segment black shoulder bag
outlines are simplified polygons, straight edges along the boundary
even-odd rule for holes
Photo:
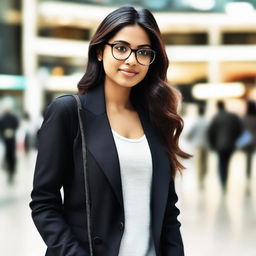
[[[86,210],[87,226],[88,238],[89,244],[90,256],[93,256],[92,240],[91,233],[91,217],[90,206],[89,189],[88,178],[86,166],[86,146],[84,133],[84,129],[83,124],[81,118],[80,111],[82,108],[81,102],[79,97],[78,95],[74,95],[72,96],[76,99],[77,105],[78,119],[81,136],[82,142],[82,148],[83,164],[84,176],[85,188],[86,206]]]

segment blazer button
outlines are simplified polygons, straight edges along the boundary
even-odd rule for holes
[[[100,237],[96,236],[93,238],[93,240],[95,245],[100,245],[102,243],[102,239]]]
[[[121,220],[119,223],[119,229],[122,230],[124,229],[124,224]]]

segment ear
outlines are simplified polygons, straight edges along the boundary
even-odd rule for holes
[[[102,49],[98,49],[97,52],[97,57],[98,61],[102,61],[103,57],[103,53]]]

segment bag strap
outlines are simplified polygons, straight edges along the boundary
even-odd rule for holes
[[[86,210],[87,226],[88,238],[89,244],[90,256],[93,256],[92,240],[91,233],[91,216],[90,205],[89,190],[88,177],[86,165],[87,161],[86,156],[86,149],[85,136],[84,129],[81,117],[80,111],[82,108],[81,102],[79,97],[78,95],[74,95],[72,96],[76,99],[77,105],[78,119],[81,136],[82,142],[82,150],[83,164],[84,176],[85,188],[86,206]]]

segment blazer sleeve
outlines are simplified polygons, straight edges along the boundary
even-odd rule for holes
[[[175,205],[178,200],[178,199],[177,195],[175,191],[174,181],[175,180],[171,179],[169,190],[167,207],[166,209],[163,226],[162,235],[162,246],[163,256],[184,256],[184,252],[183,243],[180,231],[180,227],[181,225],[177,218],[180,212],[178,208]]]
[[[33,187],[31,195],[32,200],[30,204],[33,220],[37,228],[48,248],[49,255],[60,256],[87,256],[90,254],[83,248],[77,242],[63,216],[63,205],[60,190],[63,184],[65,173],[70,166],[72,161],[72,147],[69,142],[70,134],[68,131],[70,126],[70,121],[68,117],[68,112],[65,108],[65,105],[62,98],[56,98],[48,107],[45,112],[45,117],[42,125],[39,131],[39,145],[34,176]]]

